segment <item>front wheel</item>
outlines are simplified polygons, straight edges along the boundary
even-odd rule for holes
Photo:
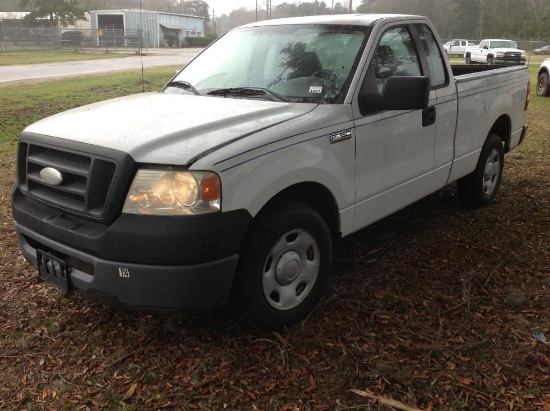
[[[543,72],[538,76],[537,83],[536,91],[538,96],[545,97],[550,96],[549,79],[549,77],[548,73]]]
[[[493,65],[493,57],[488,57],[487,60],[487,65]]]
[[[332,261],[332,243],[330,231],[325,221],[316,210],[305,204],[292,202],[281,202],[265,211],[253,225],[241,250],[239,267],[232,293],[231,302],[239,318],[252,327],[264,330],[277,330],[299,321],[307,316],[320,300],[326,289]]]
[[[486,205],[493,201],[497,194],[502,176],[504,164],[504,154],[503,143],[499,136],[490,133],[481,151],[476,168],[473,172],[457,181],[458,196],[465,204],[476,207]]]

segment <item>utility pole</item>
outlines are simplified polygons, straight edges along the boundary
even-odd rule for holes
[[[255,20],[257,23],[258,19],[258,0],[256,0],[256,15]]]
[[[216,10],[212,9],[212,28],[215,34],[217,32],[216,29],[215,15],[215,11]]]
[[[349,13],[351,14],[353,10],[352,1],[353,0],[349,0]]]
[[[483,20],[483,0],[480,0],[480,31],[479,38],[482,39]]]

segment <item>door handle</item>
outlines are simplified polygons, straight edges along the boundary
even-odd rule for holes
[[[431,125],[435,123],[436,121],[436,110],[435,106],[430,106],[424,109],[423,108],[422,117],[422,123],[423,127],[426,127]]]

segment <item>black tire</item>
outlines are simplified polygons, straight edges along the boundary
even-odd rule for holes
[[[243,322],[254,328],[266,331],[278,330],[305,318],[319,302],[326,289],[332,262],[332,242],[330,230],[321,215],[311,207],[302,203],[288,202],[279,202],[257,217],[241,249],[239,265],[231,296],[231,306]]]
[[[475,171],[457,181],[458,195],[462,202],[470,206],[477,207],[486,205],[492,202],[497,195],[501,180],[504,166],[504,152],[502,140],[496,134],[489,134],[481,151]]]
[[[468,65],[472,64],[472,63],[470,55],[467,55],[465,61],[466,64]]]
[[[493,65],[493,57],[491,56],[490,55],[487,59],[487,65]]]
[[[544,72],[542,72],[538,77],[537,81],[536,92],[538,96],[542,97],[546,97],[550,96],[549,77],[548,73]]]

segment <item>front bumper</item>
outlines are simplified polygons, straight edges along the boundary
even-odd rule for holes
[[[499,65],[525,65],[526,61],[525,57],[518,58],[514,57],[509,57],[503,56],[505,57],[494,57],[493,63]]]
[[[110,305],[157,311],[173,311],[205,309],[224,305],[228,300],[238,260],[238,250],[251,220],[249,213],[244,210],[195,216],[173,217],[122,215],[111,225],[105,225],[69,215],[25,196],[15,187],[12,194],[12,210],[17,237],[24,257],[37,268],[37,250],[45,251],[63,260],[67,264],[70,288],[84,293],[90,298]]]

